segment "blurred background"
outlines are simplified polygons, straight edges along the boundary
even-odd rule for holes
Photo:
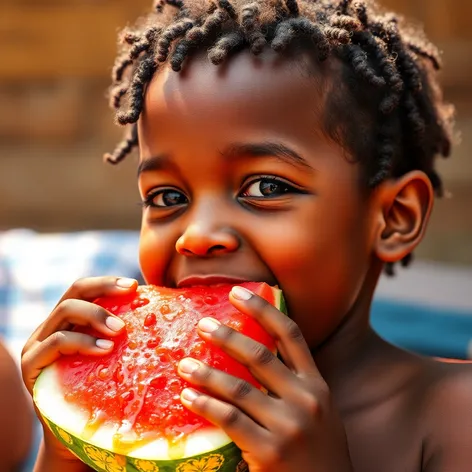
[[[135,275],[137,233],[140,223],[140,211],[135,174],[136,158],[128,159],[117,167],[102,163],[102,153],[112,150],[122,132],[114,124],[105,96],[116,51],[116,33],[140,14],[149,10],[152,0],[0,0],[0,335],[18,363],[22,347],[32,332],[50,311],[67,287],[78,277],[109,274]],[[472,3],[468,0],[378,0],[386,6],[405,14],[422,24],[428,36],[442,49],[445,67],[441,76],[446,98],[457,106],[457,127],[463,138],[450,160],[439,162],[439,169],[452,198],[437,201],[426,238],[416,254],[420,261],[393,279],[381,278],[371,319],[378,332],[393,343],[426,355],[472,360]],[[41,433],[37,422],[35,440],[24,471],[30,472]],[[88,230],[133,230],[112,238],[109,232],[88,234]],[[32,231],[6,231],[25,228]]]
[[[2,0],[0,7],[0,229],[29,228],[43,232],[94,229],[135,229],[139,228],[140,212],[134,174],[135,160],[131,159],[116,167],[104,164],[101,158],[103,153],[112,149],[120,134],[106,103],[105,94],[116,49],[116,32],[139,14],[149,9],[152,0]],[[430,38],[443,50],[445,67],[442,76],[446,98],[456,104],[458,128],[462,135],[462,144],[456,148],[451,160],[440,162],[440,169],[453,198],[437,202],[428,235],[417,254],[420,258],[459,265],[472,265],[472,119],[472,2],[460,0],[384,0],[384,4],[421,22]]]

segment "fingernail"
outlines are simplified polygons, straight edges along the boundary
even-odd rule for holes
[[[234,297],[235,298],[241,300],[249,300],[253,295],[253,293],[248,290],[244,288],[239,286],[236,286],[232,288],[231,292]]]
[[[199,394],[194,390],[189,388],[185,388],[187,389],[182,390],[181,395],[183,399],[189,402],[193,402],[194,400],[198,398]]]
[[[216,319],[207,317],[208,318],[204,318],[199,321],[198,326],[203,332],[211,333],[215,331],[219,328],[220,324]]]
[[[186,358],[182,360],[181,360],[179,364],[179,368],[181,372],[185,373],[190,374],[196,371],[200,366],[200,364],[192,359]]]
[[[100,348],[100,349],[107,350],[111,349],[114,345],[114,342],[110,340],[102,339],[97,339],[96,342],[96,346]]]
[[[120,278],[116,280],[116,285],[121,288],[129,288],[133,286],[136,282],[136,280],[135,279],[127,278]]]
[[[125,324],[121,319],[114,317],[110,316],[106,318],[105,323],[107,327],[113,331],[117,332],[121,330],[125,325]]]

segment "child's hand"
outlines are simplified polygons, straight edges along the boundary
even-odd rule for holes
[[[183,359],[179,366],[180,375],[195,385],[203,387],[224,402],[188,388],[182,392],[182,403],[192,411],[201,415],[225,431],[242,451],[251,472],[312,472],[352,472],[344,428],[340,418],[333,408],[328,387],[318,371],[307,345],[297,325],[285,315],[261,298],[239,287],[232,290],[231,301],[239,310],[252,316],[271,334],[276,341],[285,365],[264,346],[224,325],[211,323],[211,319],[206,318],[199,323],[200,335],[221,348],[248,368],[255,377],[268,391],[268,395],[241,380],[199,362],[193,363]]]
[[[117,317],[92,302],[99,297],[123,295],[129,294],[135,291],[138,285],[137,280],[112,277],[81,278],[68,289],[47,319],[37,328],[25,345],[22,352],[22,369],[23,379],[28,391],[32,394],[34,384],[42,369],[51,364],[62,355],[83,354],[100,356],[109,353],[113,347],[113,342],[105,339],[97,339],[85,334],[72,331],[75,326],[90,326],[107,337],[117,336],[124,327],[124,323]],[[70,460],[72,456],[50,433],[47,427],[43,424],[46,450],[57,452],[59,456],[66,457]]]

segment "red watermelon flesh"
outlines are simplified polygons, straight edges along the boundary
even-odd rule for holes
[[[62,386],[65,400],[86,411],[90,419],[83,436],[92,435],[96,429],[109,422],[120,425],[119,433],[114,439],[115,444],[123,449],[124,444],[153,440],[161,436],[175,443],[196,430],[210,426],[206,420],[185,408],[179,399],[182,389],[189,386],[176,372],[178,361],[185,357],[192,357],[230,374],[248,381],[256,387],[261,387],[247,369],[220,349],[205,341],[197,333],[196,325],[201,318],[210,316],[265,345],[275,353],[275,345],[272,339],[252,317],[241,313],[227,300],[232,286],[222,285],[172,289],[150,286],[139,287],[137,293],[130,296],[104,298],[95,302],[121,318],[127,324],[124,332],[114,339],[115,347],[109,355],[98,357],[75,355],[60,358],[57,362],[59,381]],[[278,291],[263,283],[242,284],[276,306]],[[92,330],[81,330],[97,336]]]

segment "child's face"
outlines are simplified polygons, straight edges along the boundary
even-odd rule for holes
[[[145,110],[139,123],[140,163],[139,187],[142,197],[152,204],[143,211],[140,258],[143,275],[148,283],[171,286],[212,282],[200,279],[207,276],[228,277],[233,281],[252,280],[278,284],[284,291],[291,317],[298,323],[310,345],[315,346],[329,335],[352,307],[364,282],[371,258],[372,228],[368,202],[360,190],[360,167],[345,156],[341,148],[321,135],[319,111],[322,99],[315,81],[297,63],[268,52],[258,59],[245,52],[229,61],[225,66],[215,67],[204,58],[195,58],[184,73],[175,73],[166,68],[155,77],[146,92]]]

